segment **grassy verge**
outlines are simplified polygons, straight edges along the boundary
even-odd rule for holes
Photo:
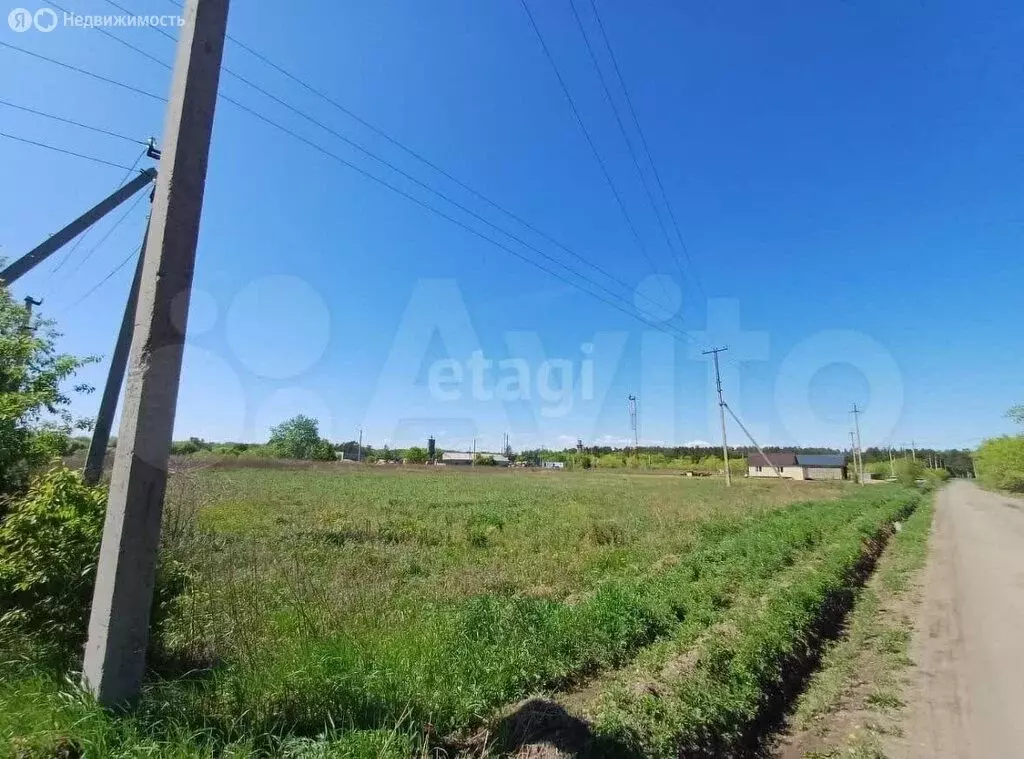
[[[762,592],[733,607],[710,632],[694,642],[688,634],[661,645],[657,655],[644,661],[638,675],[645,685],[641,688],[621,686],[611,690],[593,715],[598,743],[615,747],[608,752],[651,757],[686,755],[722,755],[736,750],[757,738],[763,723],[777,717],[793,684],[792,675],[802,671],[815,658],[822,636],[849,605],[874,549],[891,521],[903,518],[915,504],[904,495],[881,500],[832,533],[828,541],[806,562],[773,577],[760,588]]]
[[[911,664],[909,649],[913,626],[911,613],[916,596],[915,580],[926,562],[934,506],[930,498],[907,521],[880,558],[876,574],[862,591],[850,616],[845,634],[828,649],[817,672],[799,701],[791,721],[791,734],[783,744],[782,756],[879,758],[884,756],[883,745],[886,736],[898,730],[898,715],[904,706],[903,697],[907,669]]]

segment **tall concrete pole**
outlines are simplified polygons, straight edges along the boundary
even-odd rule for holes
[[[139,295],[135,332],[131,347],[128,377],[84,657],[82,683],[102,706],[119,706],[138,697],[143,679],[167,470],[179,384],[184,340],[228,12],[228,0],[186,0],[164,130],[165,147],[155,193]]]
[[[359,437],[357,453],[357,463],[361,462],[362,458],[362,444],[363,432],[362,428],[359,428]]]
[[[83,480],[90,485],[96,485],[101,478],[114,417],[129,356],[136,316],[136,312],[150,226],[148,221],[147,226],[124,311],[107,378],[96,419],[83,473]]]
[[[725,406],[720,375],[719,360],[719,353],[727,351],[728,347],[723,347],[704,352],[704,355],[713,354],[714,366],[716,379],[717,391],[719,401],[723,456],[725,469],[726,482],[727,486],[731,486],[731,478],[726,431]]]

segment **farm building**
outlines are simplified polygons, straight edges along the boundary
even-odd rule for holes
[[[441,463],[450,466],[469,466],[474,464],[475,454],[468,452],[446,452],[442,454]],[[508,458],[502,455],[482,453],[478,455],[493,459],[495,466],[508,467],[510,463]]]
[[[797,464],[803,471],[804,479],[813,480],[841,480],[846,479],[847,471],[845,456],[840,454],[807,455],[799,454],[797,458]]]
[[[841,480],[846,478],[846,460],[841,454],[807,455],[785,452],[769,453],[763,456],[759,453],[748,456],[748,477],[776,477],[776,469],[781,471],[783,477],[796,480]]]

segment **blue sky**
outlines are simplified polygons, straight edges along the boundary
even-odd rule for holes
[[[567,0],[531,0],[530,8],[655,267],[640,252],[518,0],[352,1],[303,0],[282,7],[235,1],[229,32],[608,273],[599,275],[233,45],[227,47],[225,65],[615,293],[627,314],[497,248],[225,102],[217,110],[175,437],[262,440],[270,426],[299,411],[316,415],[329,438],[352,439],[361,425],[372,444],[414,445],[433,432],[443,447],[495,448],[508,430],[516,447],[628,441],[627,395],[640,395],[642,439],[653,444],[718,439],[713,381],[702,348],[729,343],[722,374],[728,400],[763,443],[838,446],[848,441],[851,403],[862,404],[865,443],[967,446],[1010,428],[1002,413],[1024,397],[1018,299],[1024,279],[1024,47],[1024,6],[1010,2],[629,3],[596,1],[697,275],[681,278],[594,71]],[[59,320],[68,352],[109,355],[133,266],[126,265],[85,299],[78,301],[136,248],[146,218],[144,201],[87,257],[122,212],[97,227],[55,275],[61,252],[15,285],[15,293],[45,298],[43,311]],[[0,138],[0,255],[20,255],[111,190],[125,172]],[[163,104],[0,47],[0,99],[144,139],[162,130]],[[0,23],[0,39],[164,96],[167,71],[92,29],[15,32]],[[551,269],[554,265],[228,76],[220,91]],[[0,105],[0,130],[130,166],[141,148]],[[637,149],[639,144],[588,0],[575,2]],[[174,45],[151,29],[113,27],[110,32],[168,62]],[[61,7],[82,15],[119,13],[103,0],[62,0]],[[174,13],[166,0],[124,0],[132,13]],[[93,414],[97,396],[76,402],[76,412]],[[103,361],[84,375],[100,385],[107,365]],[[746,442],[731,423],[730,441]]]

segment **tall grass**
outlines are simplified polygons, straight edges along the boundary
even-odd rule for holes
[[[332,755],[410,754],[454,732],[480,724],[503,705],[539,691],[554,691],[631,660],[656,641],[672,639],[681,628],[706,630],[753,590],[802,565],[860,520],[877,525],[888,512],[878,502],[889,489],[855,493],[835,485],[805,490],[748,482],[728,492],[719,483],[616,475],[517,476],[512,473],[464,476],[442,473],[246,471],[201,471],[201,492],[186,491],[168,517],[169,554],[187,567],[187,591],[178,599],[160,643],[163,658],[132,719],[102,718],[81,704],[52,718],[90,726],[75,739],[102,754],[131,754],[143,745],[199,754],[245,752],[303,755],[331,746]],[[64,688],[59,677],[41,680],[25,690],[25,701],[54,699]],[[795,493],[816,493],[823,500],[788,506]]]

